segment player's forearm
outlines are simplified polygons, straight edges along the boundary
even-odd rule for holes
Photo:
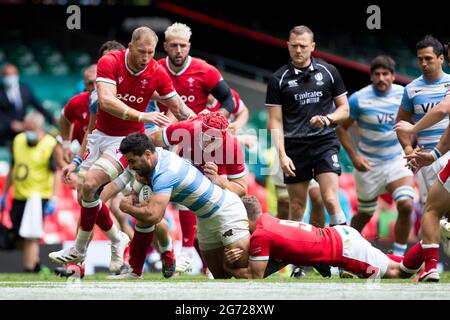
[[[328,114],[333,118],[333,122],[339,124],[345,120],[349,117],[349,107],[348,103],[343,103],[345,104],[338,105],[334,113]]]
[[[53,192],[52,196],[53,198],[57,198],[60,193],[61,188],[62,176],[61,170],[56,170],[54,174]]]
[[[347,153],[349,157],[352,161],[357,156],[357,152],[352,139],[348,131],[348,130],[341,126],[340,126],[336,128],[336,133],[342,145]]]
[[[221,186],[226,189],[227,189],[236,194],[240,197],[245,196],[247,192],[247,186],[244,181],[237,181],[229,180],[223,177],[220,177],[220,180],[224,182],[222,184]]]
[[[140,115],[142,113],[128,106],[117,98],[112,96],[101,96],[99,93],[99,105],[102,110],[116,117],[124,120],[133,121],[139,121]]]
[[[410,134],[401,132],[398,129],[396,132],[399,142],[407,155],[413,151],[412,144],[412,138]],[[405,121],[412,123],[412,113],[408,111],[406,111],[401,105],[398,111],[396,119],[396,123],[402,120]]]
[[[65,115],[61,115],[59,123],[60,127],[60,135],[63,140],[64,141],[65,141],[69,140],[70,136],[71,127],[71,123],[63,116]]]
[[[163,100],[163,102],[162,103],[166,105],[176,118],[180,121],[185,120],[192,116],[195,116],[195,114],[181,99],[178,95],[175,95],[175,96],[169,99]]]
[[[445,131],[436,147],[440,152],[443,155],[450,150],[450,126],[448,126]]]
[[[414,133],[417,133],[430,127],[442,120],[446,116],[450,113],[450,95],[445,99],[424,116],[421,120],[416,123],[413,128]]]
[[[91,134],[95,127],[96,117],[96,115],[94,114],[90,114],[90,118],[88,126],[85,133],[83,137],[83,140],[81,144],[80,148],[78,152],[78,156],[82,158],[84,154],[87,147],[88,139],[88,135]]]
[[[132,205],[129,205],[125,206],[121,205],[120,208],[122,211],[132,216],[138,220],[142,222],[150,225],[154,225],[158,223],[162,220],[163,216],[156,213],[151,210],[148,205],[145,205],[140,207]]]
[[[54,149],[52,157],[56,163],[56,165],[58,169],[62,169],[65,165],[66,167],[66,163],[64,160],[63,147],[59,144],[57,144]]]
[[[247,123],[249,119],[249,112],[247,108],[245,108],[242,112],[237,115],[233,123],[233,125],[235,129],[235,134],[237,134],[239,130],[243,128]]]
[[[399,141],[406,154],[408,154],[413,151],[412,143],[412,139],[410,135],[406,133],[401,132],[397,130],[396,133]]]

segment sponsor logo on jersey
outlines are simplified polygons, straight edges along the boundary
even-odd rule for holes
[[[320,102],[320,98],[323,96],[323,92],[321,91],[315,91],[311,92],[306,92],[299,94],[295,94],[294,97],[296,101],[299,101],[300,105],[310,104],[314,103],[318,103]]]
[[[119,84],[121,84],[124,79],[124,78],[120,76],[118,79],[119,80]]]
[[[323,80],[323,75],[320,71],[319,73],[315,74],[314,78],[315,78],[317,82],[316,81],[316,85],[320,86],[324,84],[325,83],[321,80]]]
[[[297,81],[298,80],[290,80],[292,81],[288,81],[288,84],[289,88],[296,87],[300,86],[299,85]]]
[[[133,95],[130,95],[127,93],[123,95],[119,93],[116,94],[117,98],[121,100],[134,103],[134,102],[141,103],[143,102],[144,98],[142,97],[137,97]]]

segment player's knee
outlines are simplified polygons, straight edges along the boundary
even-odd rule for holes
[[[331,194],[326,194],[323,198],[323,202],[326,207],[329,208],[334,208],[340,205],[339,204],[339,203],[337,195],[336,195],[329,193]]]
[[[294,209],[295,210],[304,209],[306,206],[306,201],[304,201],[295,197],[291,197],[289,200],[289,204],[290,208]]]
[[[373,216],[374,212],[376,211],[377,205],[377,200],[371,201],[359,201],[358,199],[358,213],[364,216],[368,216],[369,217]]]
[[[414,189],[410,186],[400,186],[393,191],[392,195],[397,205],[397,208],[400,214],[409,214],[412,212],[413,208],[413,201],[415,194],[415,193]]]
[[[313,206],[322,206],[324,205],[324,201],[323,201],[319,190],[312,192],[309,193],[311,202]]]
[[[94,196],[96,192],[99,187],[97,180],[88,176],[86,178],[82,187],[83,198],[86,199],[92,196]]]

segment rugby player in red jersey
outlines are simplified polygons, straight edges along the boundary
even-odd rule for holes
[[[248,269],[242,269],[233,272],[236,277],[249,278],[264,278],[288,264],[292,264],[305,266],[326,265],[339,267],[361,278],[408,278],[418,270],[408,270],[401,266],[402,257],[384,254],[362,237],[358,231],[349,226],[338,225],[333,227],[319,228],[297,221],[277,219],[268,214],[262,214],[260,204],[255,197],[246,196],[242,198],[247,211],[251,236],[250,240]],[[241,257],[241,249],[227,249],[226,254],[226,259],[230,263]]]
[[[119,150],[120,143],[124,137],[133,132],[144,132],[144,123],[150,122],[160,126],[168,125],[168,118],[161,113],[146,113],[145,109],[155,90],[178,120],[186,119],[195,114],[182,101],[177,94],[167,73],[153,58],[158,39],[154,31],[147,27],[139,27],[133,31],[132,38],[127,49],[122,51],[113,51],[100,58],[97,65],[97,84],[99,107],[96,122],[96,128],[89,136],[87,149],[82,165],[88,168],[85,177],[82,189],[82,205],[80,219],[80,227],[74,247],[55,252],[49,254],[50,259],[54,262],[62,264],[70,262],[79,262],[85,259],[88,242],[100,210],[106,210],[111,227],[106,233],[111,240],[111,255],[110,272],[118,272],[123,263],[123,253],[130,239],[127,235],[114,226],[109,216],[108,208],[103,204],[99,197],[99,192],[102,186],[108,183],[119,175],[127,165],[125,159]],[[136,231],[134,238],[140,235]]]

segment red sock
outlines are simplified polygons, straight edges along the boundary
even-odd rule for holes
[[[424,260],[423,255],[423,250],[420,242],[418,242],[410,248],[406,253],[402,261],[402,265],[408,269],[412,271],[418,270],[421,266]]]
[[[400,256],[392,254],[386,254],[390,259],[394,261],[399,263],[403,261],[402,260],[405,258],[402,256]]]
[[[195,214],[191,211],[187,210],[180,210],[179,212],[179,216],[180,224],[182,232],[182,246],[185,247],[192,247],[194,246],[196,227],[197,229],[197,223]]]
[[[103,231],[107,231],[111,229],[113,225],[113,221],[111,218],[110,212],[108,207],[107,206],[103,201],[102,204],[101,208],[98,213],[96,223]]]
[[[85,207],[86,203],[83,200],[82,202],[80,220],[80,226],[83,231],[90,231],[93,229],[97,219],[98,214],[100,207],[100,200],[99,202],[98,200],[96,205],[95,202],[89,203],[88,201],[87,205],[89,205],[92,207]]]
[[[130,245],[129,245],[125,248],[124,252],[123,257],[124,264],[129,264],[130,256]]]
[[[142,271],[147,254],[149,248],[153,239],[153,234],[154,226],[142,229],[138,227],[135,227],[135,233],[130,245],[130,257],[129,262],[134,274],[141,275]]]
[[[439,257],[439,244],[423,244],[422,242],[423,255],[423,259],[425,263],[425,267],[424,271],[425,273],[431,270],[432,269],[437,269],[437,264]]]

